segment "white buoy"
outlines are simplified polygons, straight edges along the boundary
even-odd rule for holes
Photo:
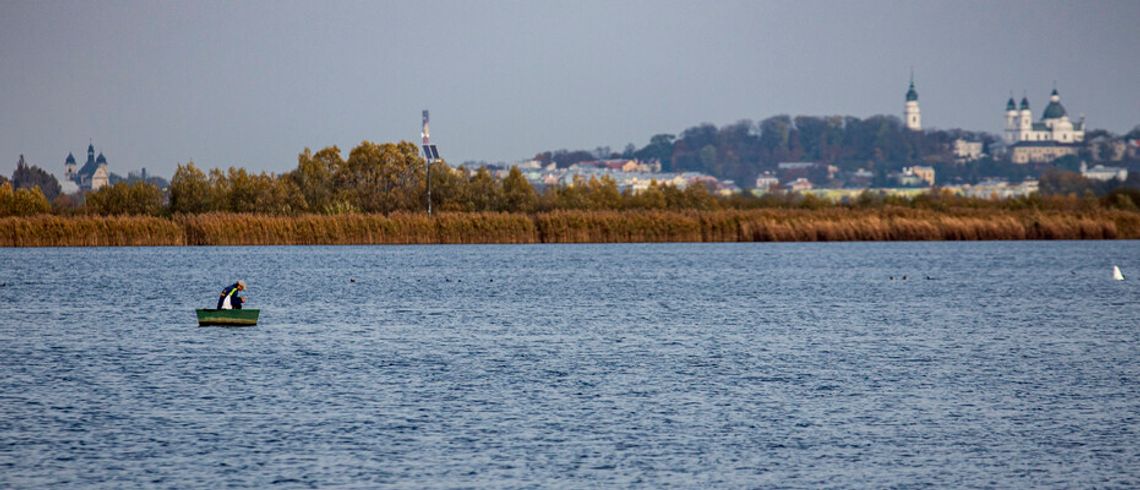
[[[1113,279],[1117,281],[1123,281],[1124,277],[1121,271],[1118,266],[1114,265],[1113,268]]]

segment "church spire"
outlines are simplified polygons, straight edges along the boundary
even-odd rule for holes
[[[906,94],[906,101],[918,101],[918,96],[917,92],[915,88],[913,68],[911,68],[909,88]]]

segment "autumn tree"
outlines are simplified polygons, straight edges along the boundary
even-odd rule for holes
[[[498,211],[502,198],[501,188],[499,184],[485,167],[481,167],[470,178],[467,184],[469,208],[472,211]]]
[[[251,173],[244,169],[232,167],[225,173],[211,171],[211,192],[217,200],[219,210],[232,212],[291,215],[307,211],[307,205],[301,190],[291,179],[263,172],[258,174]]]
[[[178,164],[175,172],[170,182],[170,197],[169,208],[172,213],[181,213],[194,214],[207,212],[213,209],[211,201],[210,183],[205,173],[196,167],[192,161],[184,165]]]
[[[323,148],[314,155],[307,147],[299,156],[297,169],[290,173],[288,177],[301,193],[310,211],[328,214],[337,208],[334,203],[338,200],[335,177],[346,164],[341,155],[340,149],[336,146]]]
[[[509,212],[531,212],[536,209],[538,202],[537,194],[534,189],[522,173],[517,167],[512,167],[507,176],[502,183],[502,210]]]
[[[15,189],[10,182],[0,183],[0,217],[7,216],[29,216],[37,214],[48,213],[51,209],[49,202],[38,187],[27,189]]]
[[[665,195],[660,184],[656,180],[652,180],[646,189],[629,197],[629,207],[637,209],[647,209],[656,210],[665,209],[667,205]]]
[[[425,207],[424,161],[419,155],[419,149],[412,143],[405,141],[396,144],[390,143],[378,144],[365,141],[351,151],[347,163],[336,176],[336,183],[351,190],[357,204],[364,212],[378,212],[386,214],[399,210],[419,210]]]
[[[460,212],[473,210],[469,198],[468,177],[465,171],[453,168],[442,162],[432,164],[431,177],[431,196],[433,209],[441,211]]]
[[[615,180],[610,175],[605,175],[599,179],[592,176],[587,183],[586,188],[587,200],[589,209],[602,210],[617,210],[623,207],[622,197]]]
[[[85,208],[88,213],[102,215],[157,215],[161,213],[163,208],[163,192],[155,186],[141,181],[132,183],[120,182],[113,185],[107,186],[86,195]]]

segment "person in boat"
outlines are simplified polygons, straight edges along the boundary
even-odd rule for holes
[[[245,298],[241,297],[238,293],[246,289],[246,285],[243,280],[239,280],[234,284],[226,288],[222,291],[217,304],[217,309],[241,309]]]

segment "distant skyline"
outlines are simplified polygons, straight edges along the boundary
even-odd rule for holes
[[[432,141],[453,165],[467,160],[518,161],[544,150],[642,147],[654,133],[677,133],[704,122],[721,125],[779,115],[900,115],[912,67],[925,128],[954,128],[1001,133],[1006,98],[1027,96],[1038,118],[1055,83],[1071,116],[1085,115],[1090,128],[1124,133],[1140,123],[1140,65],[1133,60],[1140,41],[1140,2],[978,1],[930,2],[605,1],[249,2],[51,1],[6,1],[0,6],[0,173],[10,177],[20,156],[62,178],[64,159],[70,151],[82,162],[90,139],[120,176],[143,168],[169,179],[177,163],[193,160],[200,168],[242,166],[254,171],[287,172],[303,149],[338,145],[345,153],[364,140],[418,142],[421,110],[432,111]]]

